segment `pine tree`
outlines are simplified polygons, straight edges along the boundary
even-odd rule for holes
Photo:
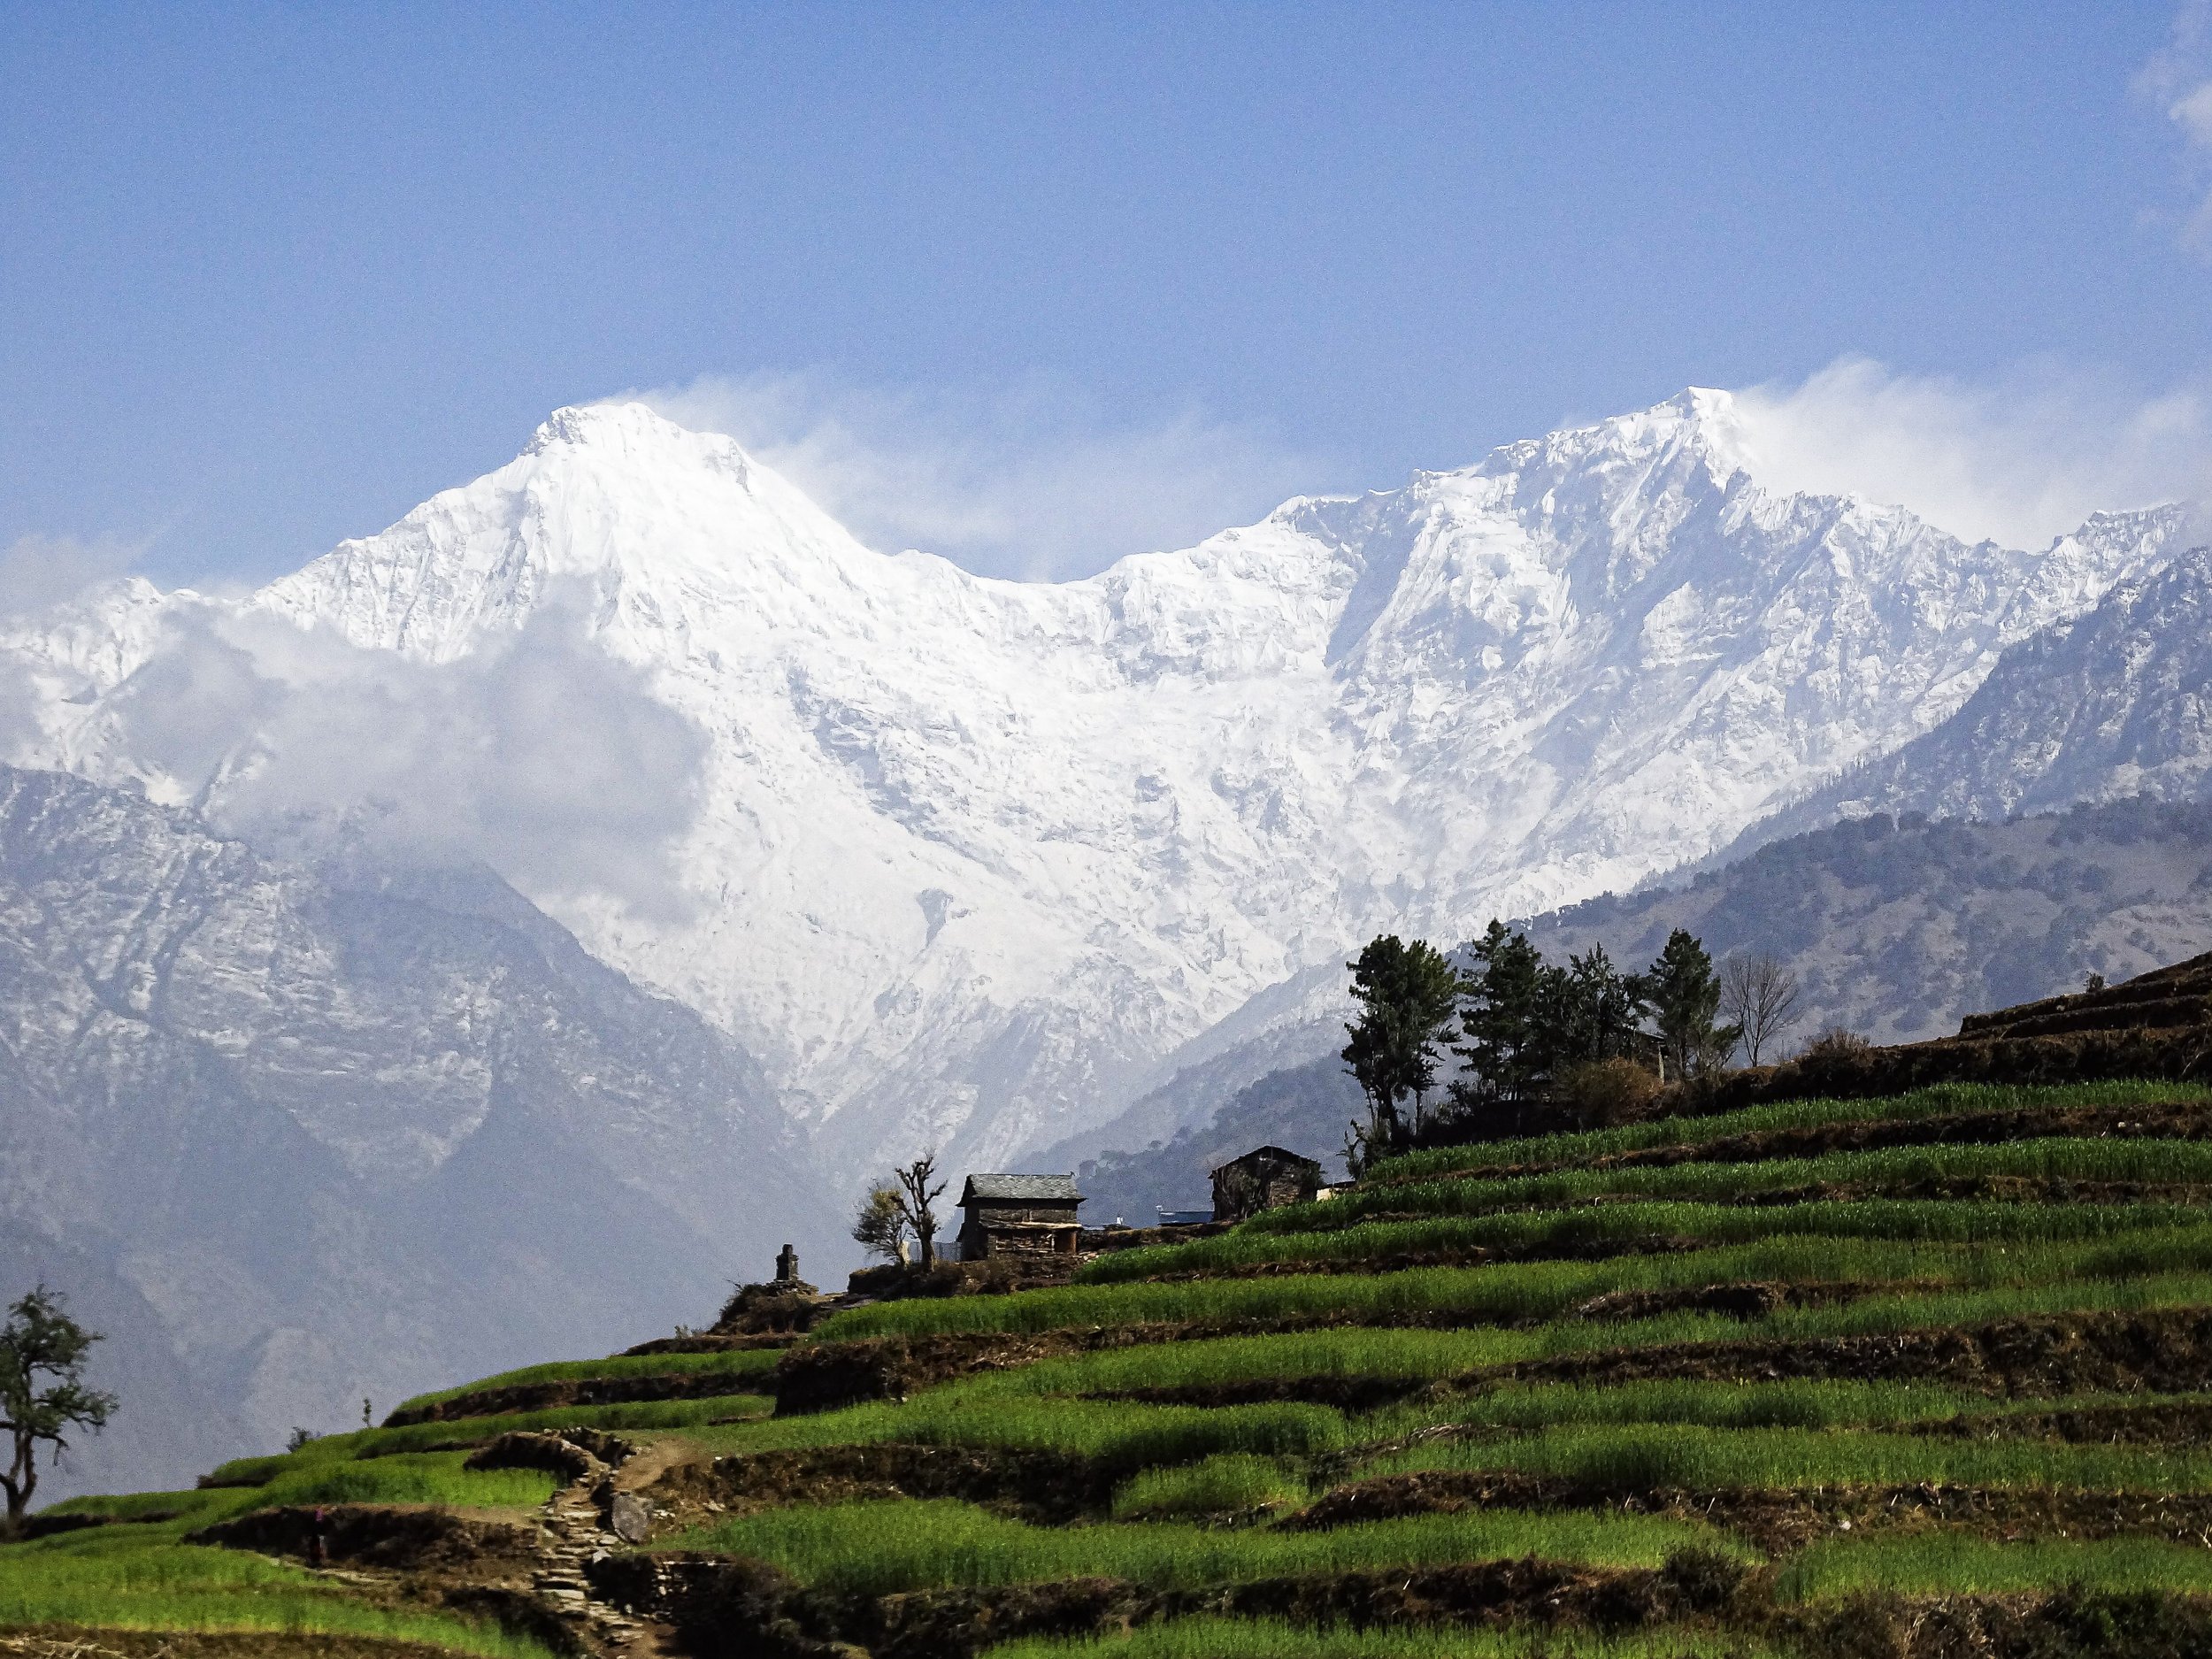
[[[1467,1044],[1457,1050],[1480,1080],[1479,1093],[1516,1107],[1533,1095],[1542,1080],[1547,1041],[1540,1022],[1545,963],[1524,933],[1510,931],[1495,918],[1471,950],[1477,965],[1463,993],[1463,1024]],[[1465,1103],[1477,1091],[1456,1092]]]
[[[1722,1002],[1723,987],[1702,942],[1686,930],[1676,927],[1644,978],[1666,1077],[1681,1080],[1721,1067],[1740,1036],[1740,1028],[1717,1026],[1715,1020]]]
[[[1565,968],[1546,966],[1540,977],[1537,1000],[1546,1046],[1545,1073],[1552,1076],[1571,1065],[1617,1057],[1634,1057],[1642,1042],[1640,1026],[1649,996],[1643,976],[1621,974],[1601,942],[1579,956],[1571,956]]]
[[[1438,1064],[1456,1016],[1463,980],[1443,954],[1422,940],[1406,943],[1392,934],[1375,938],[1348,967],[1353,974],[1352,994],[1361,1006],[1360,1018],[1345,1027],[1350,1039],[1340,1056],[1368,1098],[1369,1123],[1354,1125],[1347,1151],[1356,1172],[1389,1150],[1406,1144],[1423,1124],[1427,1093],[1436,1086]],[[1401,1109],[1410,1096],[1414,1118],[1409,1126]]]

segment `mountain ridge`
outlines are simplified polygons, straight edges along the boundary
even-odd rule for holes
[[[1459,935],[1494,911],[1525,912],[1621,887],[1723,847],[1782,798],[1921,734],[1965,703],[2001,651],[2162,562],[2178,519],[2164,511],[2101,518],[2037,553],[1962,542],[1899,508],[1767,492],[1747,470],[1743,432],[1727,395],[1701,391],[1362,496],[1305,497],[1180,552],[1135,555],[1079,583],[995,583],[926,554],[874,554],[731,440],[684,432],[637,405],[559,411],[514,461],[236,603],[126,593],[98,619],[14,626],[0,641],[28,693],[15,757],[123,778],[261,833],[287,760],[255,735],[318,650],[460,677],[558,623],[552,674],[603,673],[651,720],[665,812],[624,839],[653,854],[657,897],[526,870],[527,848],[503,866],[599,957],[701,1012],[754,1053],[841,1171],[926,1143],[987,1164],[1104,1123],[1172,1073],[1180,1053],[1242,1007],[1384,927]],[[219,699],[211,668],[164,699],[199,720],[175,764],[152,765],[129,720],[133,685],[177,655],[170,631],[188,612],[246,689]]]
[[[1970,701],[1951,718],[1899,750],[1832,782],[1745,832],[1747,846],[1836,818],[1882,812],[1994,818],[2137,793],[2177,801],[2202,797],[2212,769],[2212,549],[2198,545],[2158,571],[2118,584],[2093,611],[2009,648]]]
[[[208,830],[194,813],[65,774],[0,768],[0,1084],[9,1105],[0,1150],[0,1251],[11,1280],[80,1290],[134,1383],[132,1419],[73,1454],[69,1479],[95,1480],[128,1460],[141,1479],[187,1478],[213,1442],[233,1455],[349,1420],[359,1400],[414,1392],[462,1363],[506,1363],[576,1340],[618,1347],[713,1300],[731,1272],[759,1271],[787,1240],[816,1255],[837,1238],[795,1136],[768,1100],[757,1068],[689,1011],[641,993],[484,871],[386,872],[362,856],[314,869],[276,864]]]

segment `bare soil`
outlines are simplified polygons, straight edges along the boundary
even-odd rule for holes
[[[796,1333],[691,1333],[643,1342],[624,1350],[619,1357],[648,1356],[662,1355],[788,1348],[798,1340]]]
[[[879,1442],[725,1456],[708,1466],[694,1463],[670,1469],[645,1488],[655,1503],[673,1512],[678,1525],[691,1525],[717,1515],[742,1514],[792,1503],[825,1504],[889,1498],[955,1498],[1039,1525],[1060,1525],[1104,1513],[1111,1499],[1116,1473],[1071,1453]]]
[[[393,1571],[413,1571],[484,1567],[503,1562],[518,1566],[527,1559],[538,1539],[531,1524],[465,1516],[441,1507],[342,1505],[324,1506],[321,1525],[328,1560]],[[308,1560],[318,1524],[315,1508],[288,1506],[253,1512],[193,1532],[186,1540]]]
[[[393,1412],[384,1425],[392,1427],[560,1408],[687,1400],[754,1392],[765,1383],[760,1375],[741,1378],[716,1372],[677,1372],[629,1377],[566,1379],[475,1390],[415,1409]]]
[[[1089,1578],[976,1590],[942,1590],[874,1597],[841,1596],[807,1589],[763,1563],[679,1556],[660,1565],[662,1606],[697,1659],[826,1659],[861,1647],[876,1659],[968,1659],[987,1647],[1024,1636],[1102,1634],[1160,1619],[1210,1614],[1284,1618],[1300,1624],[1533,1624],[1544,1628],[1622,1630],[1704,1616],[1742,1590],[1741,1575],[1692,1561],[1658,1571],[1583,1569],[1534,1560],[1269,1579],[1194,1591],[1154,1592],[1114,1579]]]
[[[1916,1426],[1916,1432],[1930,1435],[1997,1440],[2049,1440],[2072,1443],[2124,1444],[2194,1447],[2212,1440],[2212,1403],[2163,1402],[2138,1405],[2115,1405],[2030,1413],[1970,1414]]]

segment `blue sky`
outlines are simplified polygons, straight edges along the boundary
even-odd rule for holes
[[[2202,215],[2212,136],[2202,9],[2126,4],[1686,7],[1551,4],[1518,6],[0,7],[0,547],[24,562],[136,563],[161,581],[264,579],[510,457],[552,407],[641,388],[764,449],[880,542],[914,541],[1008,574],[1066,573],[1257,513],[1293,490],[1379,487],[1560,424],[1647,404],[1686,385],[1769,385],[1841,432],[1895,417],[1913,454],[1954,443],[1985,504],[2081,437],[2124,475],[2075,492],[2142,491],[2193,464],[2212,369],[2212,240]],[[2147,481],[2131,423],[2148,419],[2160,458]]]

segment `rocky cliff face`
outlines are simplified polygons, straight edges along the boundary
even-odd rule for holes
[[[2181,553],[2168,567],[2118,585],[2092,613],[2043,631],[2008,650],[1967,704],[1937,728],[1893,754],[1855,770],[1746,833],[1748,845],[1838,818],[1882,811],[1989,819],[2137,794],[2176,801],[2200,800],[2212,791],[2212,548]]]
[[[764,1271],[782,1241],[822,1248],[829,1233],[795,1138],[749,1059],[688,1010],[638,991],[487,872],[393,872],[357,858],[312,869],[272,864],[184,811],[62,774],[0,769],[0,1255],[10,1285],[46,1276],[111,1337],[102,1355],[126,1401],[113,1430],[73,1455],[69,1480],[91,1484],[117,1469],[142,1486],[183,1479],[213,1457],[277,1446],[292,1425],[330,1430],[357,1420],[364,1395],[386,1404],[426,1386],[550,1353],[595,1354],[710,1313],[730,1277]]]
[[[924,1143],[983,1167],[1101,1124],[1207,1051],[1221,1022],[1386,927],[1440,937],[1615,888],[1725,846],[1748,825],[1839,770],[1891,752],[1957,711],[2006,648],[2081,614],[2168,556],[2175,513],[2108,516],[2036,552],[1963,543],[1901,510],[1763,488],[1726,395],[1693,391],[1649,411],[1504,449],[1476,465],[1358,498],[1303,499],[1184,552],[1137,556],[1088,580],[1049,586],[981,580],[932,557],[872,553],[727,439],[684,432],[635,405],[560,411],[515,462],[235,603],[129,589],[3,640],[20,691],[17,756],[145,785],[256,835],[334,800],[408,815],[412,777],[461,788],[525,733],[608,779],[598,800],[664,795],[634,832],[580,818],[526,777],[476,810],[484,854],[615,967],[696,1009],[752,1050],[843,1177]],[[364,752],[415,722],[420,758],[361,780],[301,757],[334,730]],[[610,854],[652,843],[657,886],[624,890],[605,857],[582,875],[547,856],[546,836]],[[359,689],[301,710],[318,652],[335,643]],[[441,687],[496,696],[497,719],[441,730]],[[619,726],[593,715],[633,695],[644,713]],[[372,729],[360,709],[400,710]]]

